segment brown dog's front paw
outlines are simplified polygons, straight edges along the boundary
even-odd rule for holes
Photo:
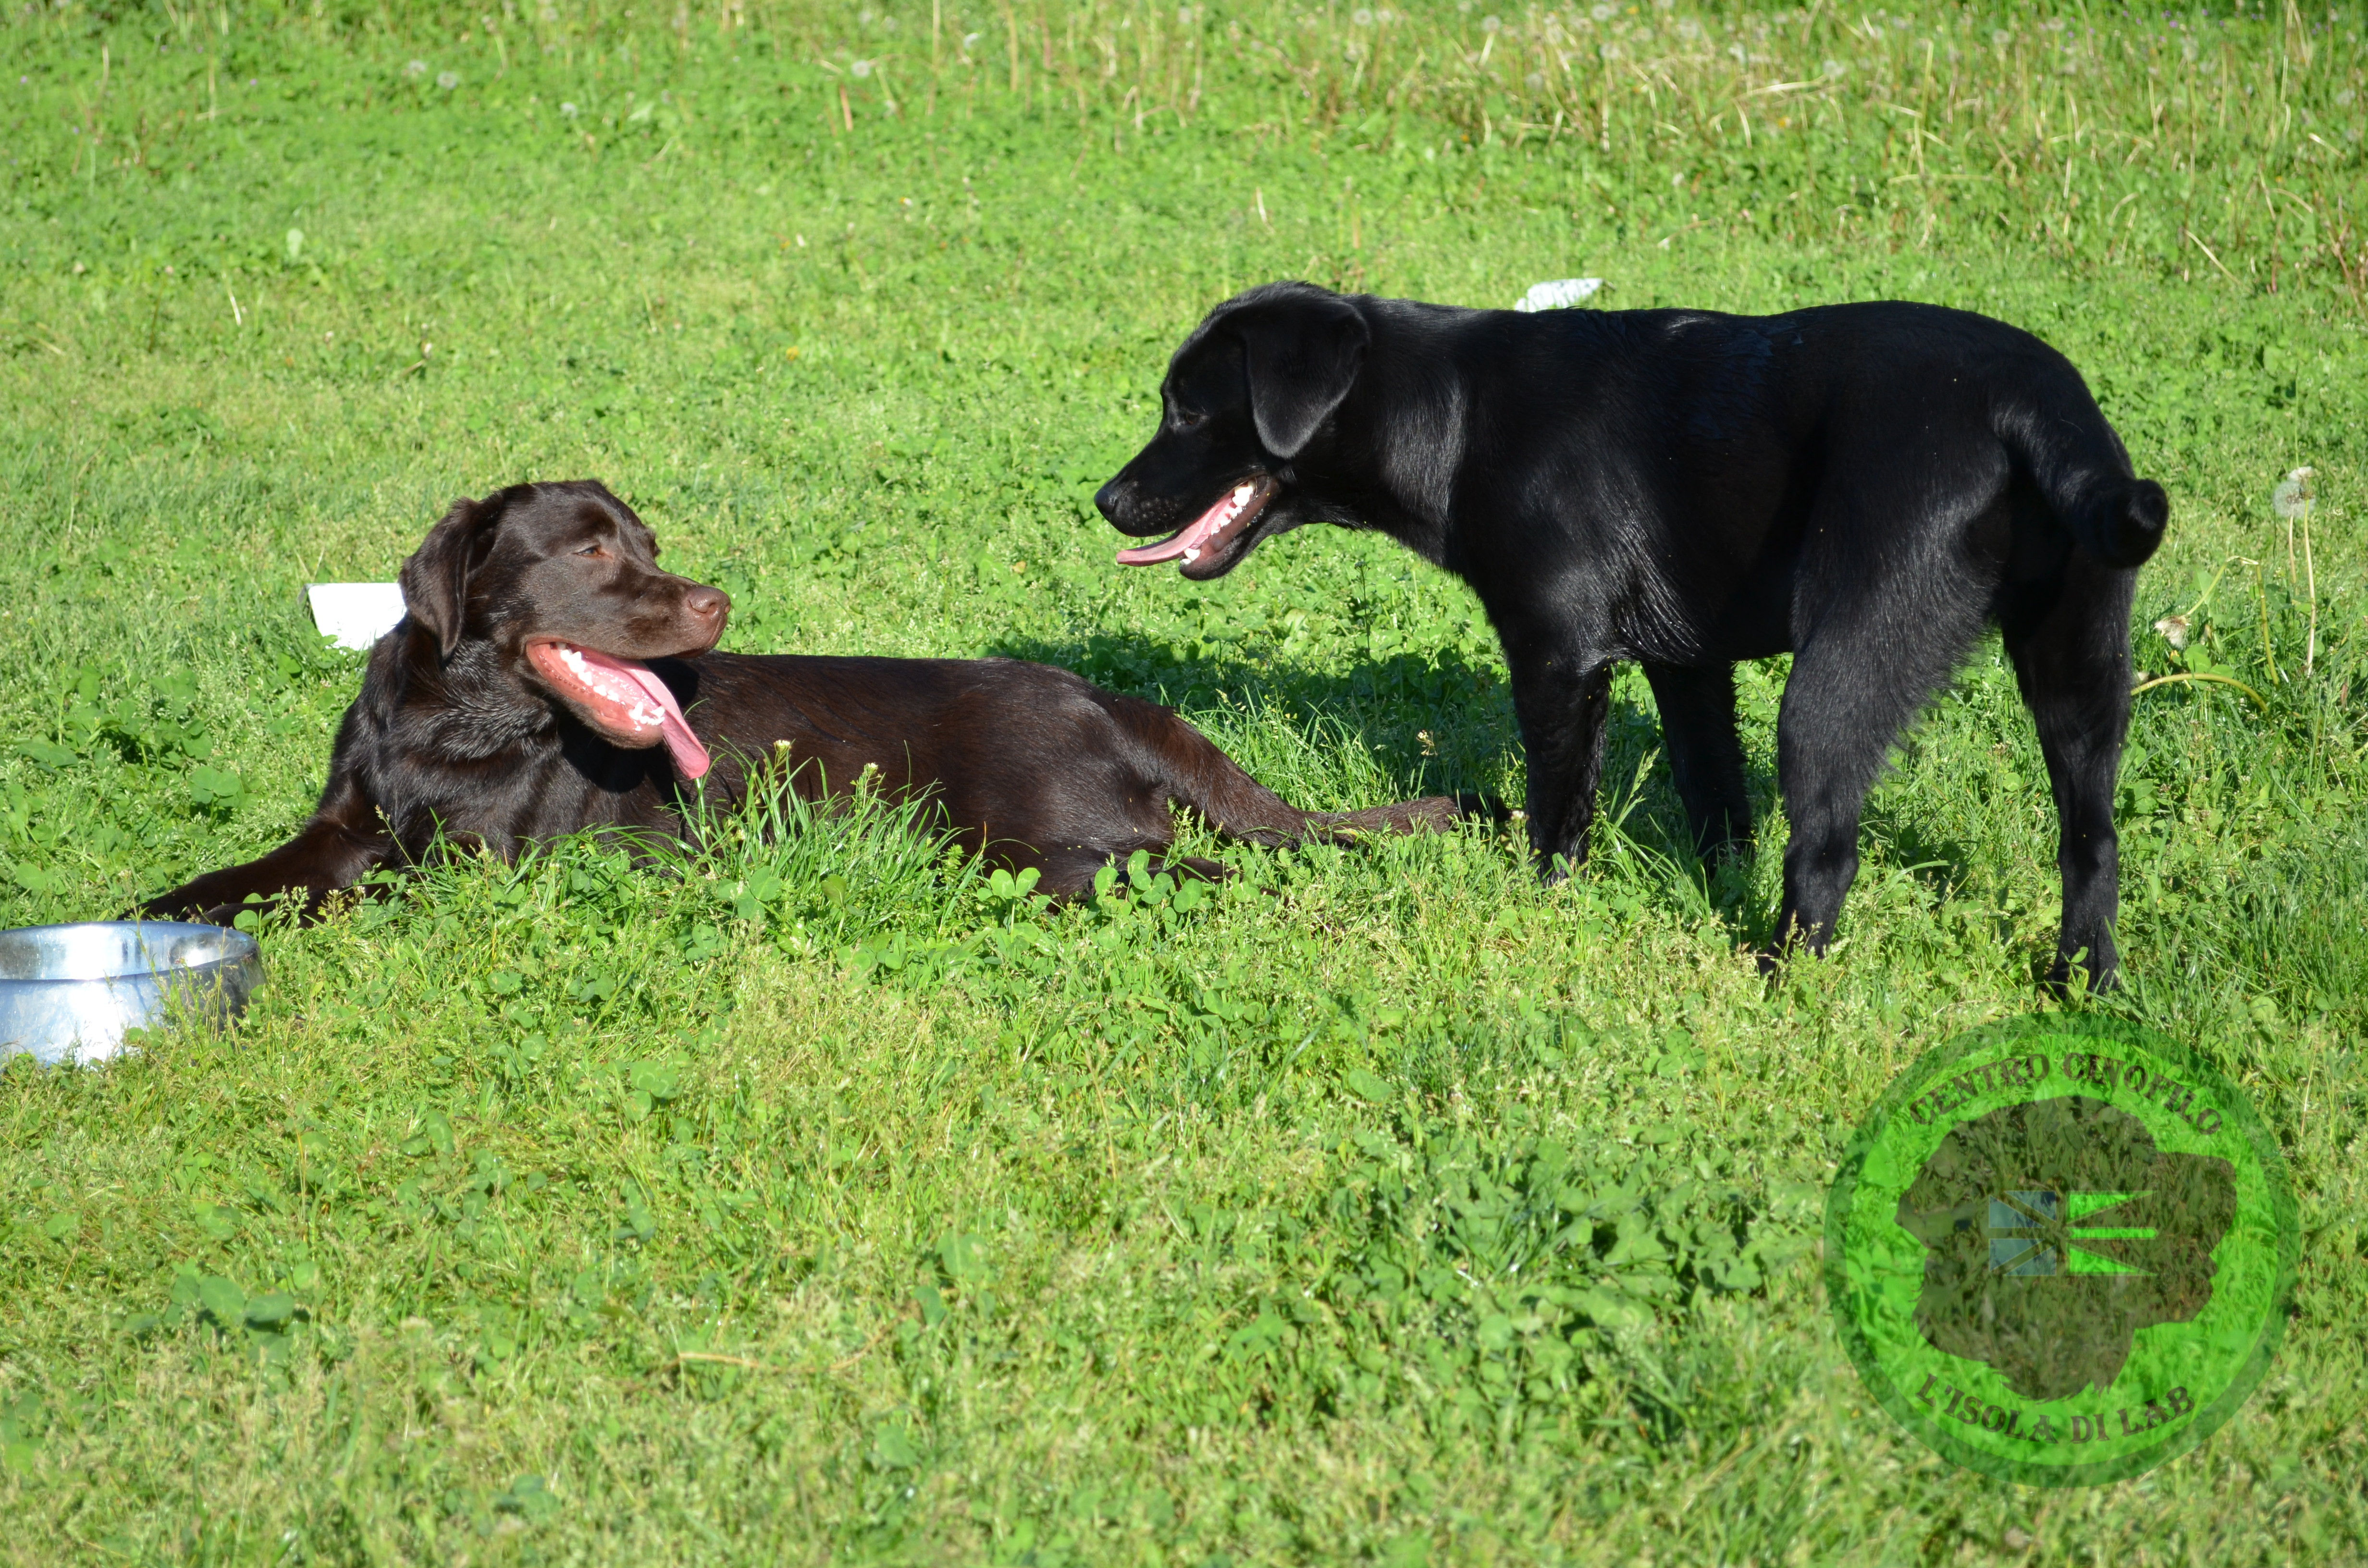
[[[131,911],[130,918],[146,921],[222,923],[206,921],[203,906],[194,904],[177,891],[145,901]]]

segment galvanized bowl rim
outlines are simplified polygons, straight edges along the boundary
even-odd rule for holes
[[[52,974],[28,976],[0,976],[0,986],[49,986],[65,984],[98,984],[152,975],[161,980],[181,977],[200,978],[211,971],[260,960],[260,946],[252,934],[229,927],[192,922],[142,921],[85,921],[0,929],[0,944],[84,931],[105,931],[130,934],[127,949],[135,953],[146,946],[140,938],[150,932],[164,939],[205,937],[220,943],[222,949],[213,958],[200,963],[181,964],[128,961],[121,967],[101,974]]]

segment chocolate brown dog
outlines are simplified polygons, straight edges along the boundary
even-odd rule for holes
[[[1089,888],[1097,869],[1143,849],[1164,858],[1174,839],[1171,803],[1189,807],[1228,837],[1271,846],[1347,834],[1443,826],[1462,813],[1458,801],[1438,797],[1345,813],[1302,812],[1265,789],[1171,710],[1097,687],[1069,672],[1020,661],[756,656],[712,653],[730,609],[724,593],[657,570],[652,531],[599,483],[524,484],[453,506],[400,574],[407,617],[379,641],[336,739],[327,785],[313,818],[292,841],[256,861],[207,874],[143,905],[144,915],[227,922],[251,902],[296,895],[308,912],[373,869],[420,860],[438,837],[511,858],[524,846],[585,828],[625,827],[682,833],[681,786],[712,774],[710,794],[739,798],[752,761],[788,743],[794,787],[809,799],[848,792],[869,767],[892,799],[927,798],[956,842],[998,867],[1038,869],[1042,892],[1069,896]],[[1166,864],[1205,878],[1227,874],[1218,862],[1183,856]]]

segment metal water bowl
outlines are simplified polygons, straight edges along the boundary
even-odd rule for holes
[[[264,979],[257,943],[245,932],[208,925],[160,922],[102,922],[0,930],[0,1058],[28,1052],[42,1065],[98,1062],[120,1053],[127,1028],[152,1028],[182,1018],[219,1024],[239,1014]]]

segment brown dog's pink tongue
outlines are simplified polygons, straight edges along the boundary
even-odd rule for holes
[[[663,710],[662,736],[678,774],[688,780],[697,780],[711,769],[711,758],[689,726],[677,700],[658,676],[643,664],[617,660],[617,667],[626,674]]]

